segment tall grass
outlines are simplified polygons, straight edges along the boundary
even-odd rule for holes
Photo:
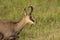
[[[30,5],[32,5],[34,8],[34,10],[32,14],[36,20],[38,22],[34,25],[29,24],[27,25],[26,25],[22,31],[21,32],[19,36],[20,36],[19,39],[20,40],[60,40],[60,0],[0,0],[0,19],[3,19],[1,20],[5,19],[13,21],[17,21],[21,19],[23,15],[23,11],[24,7],[26,7]],[[28,11],[28,10],[27,9],[27,11]]]

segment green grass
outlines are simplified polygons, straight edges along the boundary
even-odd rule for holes
[[[32,5],[34,8],[34,10],[32,14],[34,18],[35,18],[37,22],[36,25],[32,25],[30,24],[26,25],[22,31],[21,31],[19,40],[60,40],[60,0],[0,0],[0,19],[5,19],[13,21],[17,21],[22,18],[23,14],[23,10],[25,6],[26,7],[30,5]]]

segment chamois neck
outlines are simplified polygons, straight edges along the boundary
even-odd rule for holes
[[[18,32],[23,29],[24,25],[28,24],[27,23],[24,18],[19,22],[17,23],[15,28],[15,32]]]

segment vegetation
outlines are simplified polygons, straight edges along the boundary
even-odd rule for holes
[[[20,36],[19,40],[60,40],[60,0],[0,0],[0,20],[4,20],[5,19],[13,21],[19,21],[23,16],[23,11],[24,7],[27,7],[31,5],[35,8],[34,9],[33,13],[32,13],[34,17],[37,22],[35,25],[31,25],[31,24],[26,25],[22,31],[21,32],[19,36]],[[27,10],[28,12],[28,9]]]

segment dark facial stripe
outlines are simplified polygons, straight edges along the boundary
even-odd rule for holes
[[[34,23],[35,22],[31,16],[30,15],[30,21],[31,19]]]

